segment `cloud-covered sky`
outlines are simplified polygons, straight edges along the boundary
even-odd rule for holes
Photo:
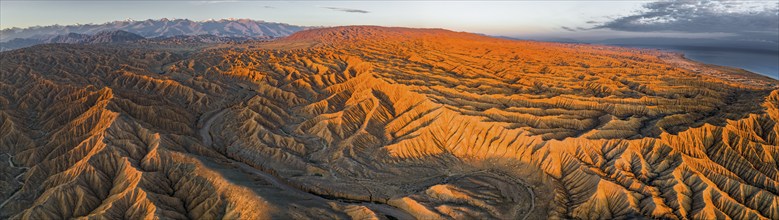
[[[193,1],[17,1],[1,0],[0,5],[0,28],[26,27],[38,25],[102,23],[118,20],[132,19],[137,20],[167,18],[185,18],[195,20],[230,18],[245,18],[309,26],[370,25],[442,28],[453,30],[532,39],[566,38],[582,40],[594,40],[610,38],[643,37],[708,38],[740,39],[775,42],[779,31],[779,1],[752,1],[748,0],[730,1],[519,1],[251,1],[229,0]]]
[[[734,39],[745,40],[760,40],[779,43],[779,1],[714,1],[708,0],[688,1],[664,1],[647,3],[638,11],[631,15],[618,17],[596,25],[593,29],[608,29],[620,31],[641,32],[671,32],[694,33],[730,33]]]

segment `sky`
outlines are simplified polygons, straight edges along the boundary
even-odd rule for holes
[[[138,20],[168,18],[184,18],[194,20],[233,18],[246,18],[307,26],[370,25],[440,28],[499,36],[523,38],[571,38],[586,40],[627,37],[725,38],[734,38],[770,41],[779,36],[779,0],[737,1],[694,0],[669,1],[446,1],[209,1],[17,1],[1,0],[0,5],[0,29],[41,25],[102,23],[129,19]]]

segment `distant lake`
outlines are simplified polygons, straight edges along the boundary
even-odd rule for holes
[[[779,51],[743,49],[709,47],[687,46],[646,45],[621,45],[613,44],[616,46],[621,46],[658,49],[668,50],[683,53],[686,58],[704,63],[717,65],[734,67],[739,68],[770,77],[775,79],[779,79]]]

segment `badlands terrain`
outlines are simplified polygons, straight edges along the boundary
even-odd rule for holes
[[[671,53],[604,46],[507,40],[437,29],[417,29],[356,26],[306,30],[275,41],[220,44],[178,48],[141,42],[130,45],[90,44],[46,44],[0,53],[0,219],[56,219],[79,218],[110,219],[592,219],[639,218],[686,219],[779,219],[779,82],[741,70],[695,63]]]

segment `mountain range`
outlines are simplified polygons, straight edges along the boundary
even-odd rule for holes
[[[121,30],[116,30],[114,31],[105,31],[99,32],[93,35],[85,34],[71,33],[64,35],[58,35],[45,39],[26,38],[28,39],[17,38],[7,42],[0,42],[0,51],[11,50],[40,44],[53,43],[82,44],[114,43],[121,43],[140,40],[145,38],[139,35]]]
[[[5,42],[0,42],[0,52],[4,51],[17,49],[42,44],[60,43],[67,44],[108,44],[129,43],[134,42],[150,46],[149,44],[163,45],[180,44],[186,44],[194,46],[197,44],[211,44],[218,43],[237,42],[253,40],[270,40],[270,37],[227,37],[208,34],[200,35],[180,35],[168,37],[164,36],[152,38],[146,38],[136,34],[120,30],[106,31],[99,32],[93,35],[85,34],[70,33],[65,35],[57,35],[44,39],[24,38],[18,38]]]
[[[101,32],[121,30],[133,33],[146,38],[167,37],[182,35],[211,35],[223,37],[278,37],[285,36],[298,31],[306,29],[306,27],[247,19],[223,19],[217,20],[195,21],[184,19],[164,19],[154,20],[150,19],[141,21],[128,20],[124,21],[117,21],[99,24],[59,25],[30,27],[26,28],[12,28],[0,30],[0,42],[5,42],[16,38],[27,39],[48,39],[60,35],[67,35],[72,33],[93,35]]]

